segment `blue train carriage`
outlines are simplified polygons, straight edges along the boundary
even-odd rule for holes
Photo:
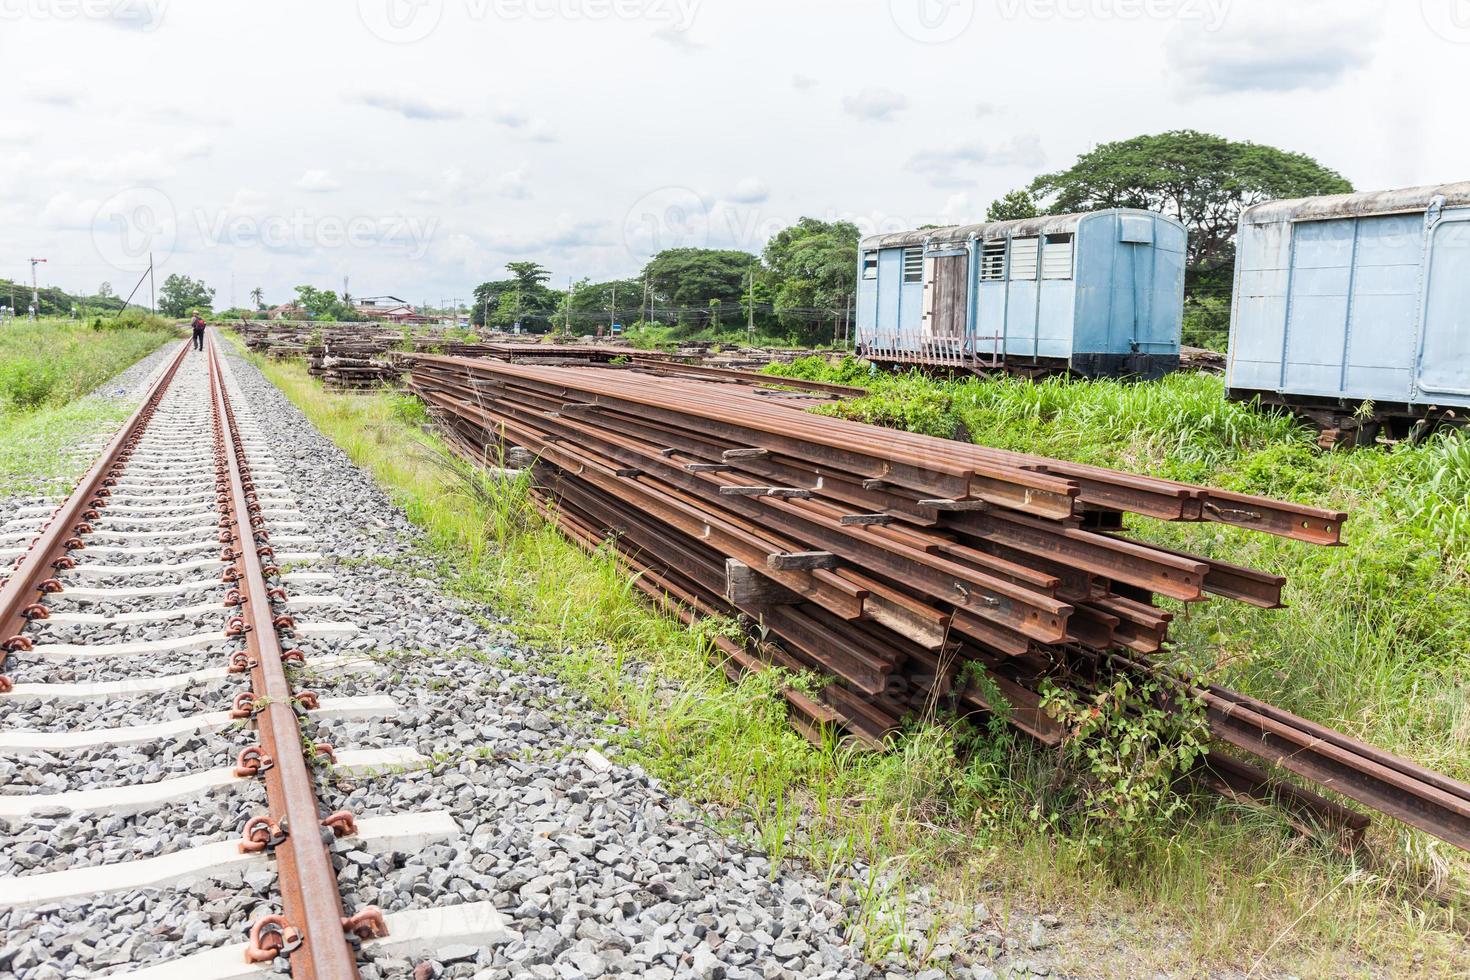
[[[1245,209],[1239,229],[1227,377],[1231,397],[1285,406],[1318,424],[1324,446],[1371,442],[1386,428],[1395,437],[1416,436],[1443,422],[1462,422],[1470,408],[1470,181],[1442,185],[1271,202]]]
[[[856,329],[857,353],[881,364],[912,364],[953,371],[982,373],[1002,371],[1030,376],[1069,373],[1092,377],[1159,377],[1179,367],[1187,231],[1171,217],[1144,210],[1114,209],[1095,212],[929,229],[868,237],[861,242]]]

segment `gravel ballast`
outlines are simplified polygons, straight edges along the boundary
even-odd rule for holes
[[[279,533],[311,540],[276,548],[324,556],[287,569],[332,575],[332,581],[287,585],[291,597],[330,597],[332,604],[292,610],[297,623],[351,623],[355,636],[287,638],[308,655],[295,680],[325,698],[386,696],[393,707],[377,717],[304,721],[305,739],[344,750],[410,749],[425,759],[422,766],[361,777],[324,768],[320,781],[323,812],[348,808],[360,818],[441,811],[451,815],[455,831],[409,851],[383,850],[350,838],[331,845],[348,915],[374,905],[387,913],[491,902],[505,921],[492,943],[444,947],[428,959],[367,947],[359,953],[363,977],[586,978],[627,975],[667,978],[903,977],[915,975],[901,952],[865,961],[862,897],[872,884],[863,866],[828,880],[790,863],[773,868],[768,857],[711,827],[713,815],[675,796],[639,767],[621,763],[613,746],[627,739],[599,709],[537,669],[541,656],[495,625],[496,610],[468,607],[442,590],[416,531],[399,508],[246,360],[231,354],[225,361],[245,441],[272,447],[251,452],[262,486],[279,488],[298,512],[276,518],[307,525]],[[206,880],[0,913],[0,970],[27,980],[119,971],[244,939],[252,920],[278,908],[274,871],[267,865]],[[0,875],[22,876],[151,857],[236,837],[264,800],[259,782],[242,782],[240,789],[126,816],[60,811],[10,824],[0,843]],[[10,754],[0,765],[1,792],[56,791],[162,779],[183,772],[228,765],[253,736],[237,728],[118,749]],[[229,676],[162,696],[133,696],[80,705],[10,699],[0,703],[4,728],[64,731],[155,723],[224,709],[246,681]],[[113,681],[221,666],[238,644],[221,636],[205,650],[150,655],[144,665],[13,657],[9,668],[19,682]],[[50,624],[37,631],[51,641],[112,642],[220,631],[226,614],[213,610],[167,622],[96,627]],[[56,610],[110,615],[220,603],[223,588],[202,586],[187,593],[83,603],[57,599]],[[967,939],[957,934],[919,935],[927,913],[909,909],[916,944],[944,949],[918,976],[990,977],[990,968],[949,958]],[[195,527],[207,503],[184,502],[146,517],[107,516],[98,528],[143,531]],[[163,585],[219,578],[216,566],[126,579],[128,585]],[[105,560],[107,564],[179,564],[218,550],[180,556],[160,551]],[[322,669],[326,657],[358,655],[354,670]],[[202,370],[177,397],[202,399]],[[979,941],[999,954],[1006,942],[993,933]],[[87,586],[121,585],[124,580],[90,579]]]

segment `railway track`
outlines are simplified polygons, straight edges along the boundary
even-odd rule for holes
[[[324,593],[332,576],[307,570],[319,556],[292,493],[212,337],[203,354],[182,345],[157,374],[140,407],[61,506],[24,508],[0,533],[0,546],[19,554],[0,591],[0,840],[9,859],[0,888],[0,935],[24,929],[44,939],[0,952],[0,973],[43,978],[125,972],[142,977],[246,977],[285,967],[297,978],[355,978],[366,945],[412,957],[501,931],[502,919],[491,904],[474,902],[385,915],[373,906],[345,902],[338,878],[345,852],[410,851],[457,833],[450,812],[411,810],[362,818],[340,805],[336,777],[425,767],[429,760],[410,749],[323,744],[315,734],[326,719],[392,718],[396,705],[386,696],[320,697],[300,680],[372,670],[372,661],[340,652],[340,640],[358,633],[353,623],[311,617],[342,602]],[[182,893],[198,921],[178,937],[155,921]]]

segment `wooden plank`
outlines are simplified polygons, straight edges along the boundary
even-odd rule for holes
[[[781,553],[771,554],[766,561],[770,569],[780,571],[810,571],[836,568],[838,561],[837,556],[830,552],[817,551],[797,553]]]
[[[726,559],[726,571],[725,598],[738,607],[770,605],[793,605],[804,601],[801,597],[738,559]]]

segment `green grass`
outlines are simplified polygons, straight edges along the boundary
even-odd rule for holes
[[[68,321],[64,320],[16,321],[0,330],[0,418],[62,405],[93,389],[175,336],[176,332],[159,318],[131,317],[125,320]]]
[[[91,436],[111,431],[131,414],[135,406],[79,396],[98,388],[106,381],[178,335],[169,325],[155,318],[105,319],[99,329],[91,321],[43,320],[36,322],[18,321],[0,329],[0,495],[65,492],[92,460],[71,454],[66,451]]]
[[[524,485],[496,483],[444,463],[445,446],[421,432],[423,407],[403,396],[328,394],[295,363],[255,361],[289,398],[406,508],[452,590],[512,618],[512,628],[545,652],[544,666],[622,721],[628,731],[625,753],[777,856],[802,860],[824,875],[860,858],[875,870],[855,886],[867,953],[925,963],[927,929],[903,917],[910,889],[931,889],[945,922],[1004,932],[1014,909],[1066,910],[1072,926],[1061,965],[1085,976],[1151,975],[1156,969],[1203,975],[1218,970],[1309,976],[1464,975],[1470,968],[1463,936],[1465,865],[1462,857],[1384,823],[1375,830],[1376,864],[1369,869],[1289,830],[1278,814],[1191,796],[1182,815],[1123,867],[1102,871],[1088,848],[1036,819],[1049,799],[1057,762],[1019,738],[932,721],[905,734],[884,755],[860,752],[836,742],[814,747],[791,731],[770,675],[731,685],[709,661],[708,636],[729,626],[709,622],[692,629],[652,610],[613,555],[586,555],[528,510]],[[1180,622],[1182,645],[1224,679],[1454,770],[1464,770],[1464,715],[1455,734],[1444,729],[1464,691],[1464,583],[1418,523],[1429,520],[1408,489],[1408,470],[1432,464],[1431,452],[1319,458],[1290,421],[1225,404],[1214,381],[1185,378],[1153,387],[993,385],[964,390],[903,379],[843,411],[950,433],[958,422],[977,439],[1148,471],[1215,476],[1296,497],[1318,496],[1353,504],[1352,548],[1332,552],[1223,534],[1218,528],[1147,528],[1144,532],[1260,565],[1294,568],[1293,610],[1266,613],[1210,603]],[[1390,553],[1369,553],[1365,537],[1395,542]],[[1435,582],[1437,610],[1414,590]],[[1425,664],[1434,680],[1420,680],[1418,704],[1409,693]],[[1363,704],[1396,711],[1349,718]],[[836,380],[854,380],[851,367],[829,373]],[[1451,479],[1442,488],[1451,499],[1462,484]]]

